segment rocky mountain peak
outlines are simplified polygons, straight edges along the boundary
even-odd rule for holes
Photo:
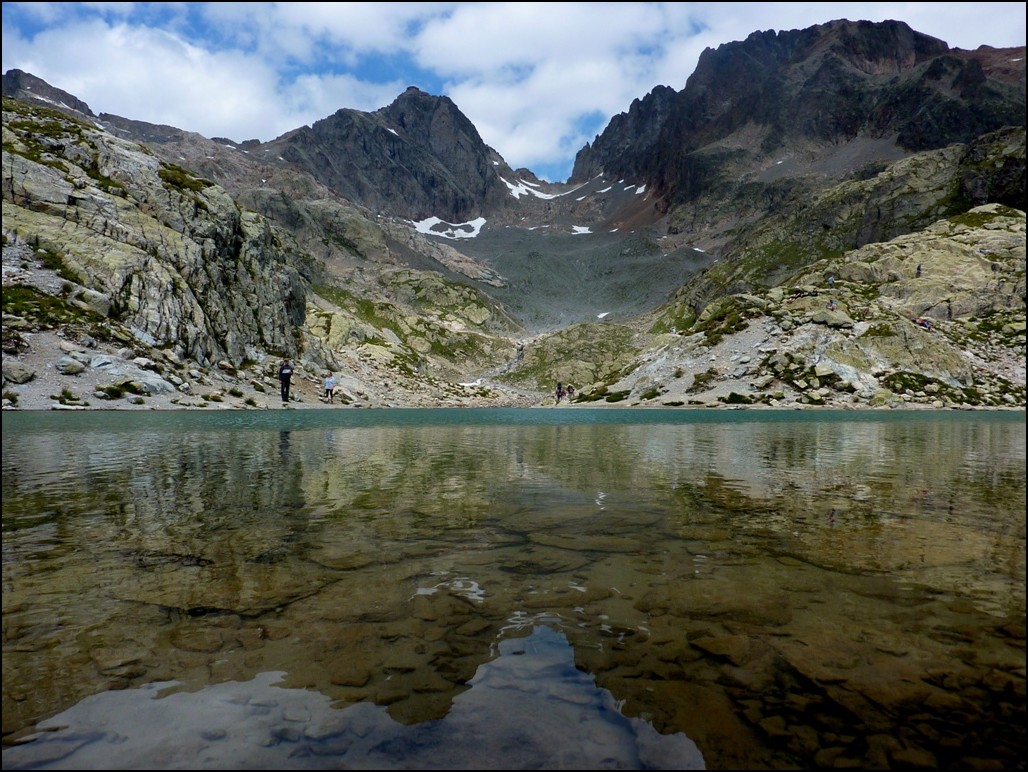
[[[628,113],[616,116],[594,142],[577,157],[573,179],[583,179],[600,171],[654,185],[670,207],[713,192],[746,171],[790,158],[804,159],[793,174],[815,169],[837,180],[866,164],[888,162],[917,151],[939,148],[1009,126],[1025,126],[1024,49],[961,51],[896,21],[877,23],[840,20],[802,30],[753,32],[747,39],[704,50],[684,89],[672,96],[662,89],[632,104]],[[855,142],[861,142],[860,156],[855,155]],[[635,144],[641,126],[647,129]]]
[[[484,143],[477,129],[449,97],[431,95],[414,87],[409,88],[392,103],[377,112],[389,125],[403,131],[405,139],[431,153],[447,167],[459,174],[472,174],[477,182],[479,176],[486,187],[496,176],[491,173],[495,162],[502,161],[498,153]]]
[[[26,102],[40,104],[82,118],[91,118],[96,117],[85,102],[71,94],[53,86],[36,76],[18,69],[10,69],[2,75],[2,93],[4,97],[10,97]]]
[[[496,169],[510,170],[496,152],[484,144],[477,130],[449,98],[430,95],[412,86],[386,107],[372,114],[344,108],[308,127],[295,130],[267,144],[269,157],[281,157],[285,162],[308,173],[336,193],[375,212],[417,220],[433,216],[455,223],[471,220],[490,208],[502,207],[509,194]]]
[[[797,41],[802,48],[804,41],[809,41],[809,50],[802,51],[805,57],[817,59],[818,54],[837,57],[856,69],[869,75],[897,75],[923,62],[943,55],[951,51],[945,42],[911,29],[906,23],[895,21],[878,22],[837,20],[812,27],[797,39],[792,33],[782,33],[785,45],[790,50]]]

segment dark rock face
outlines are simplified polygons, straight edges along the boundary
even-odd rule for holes
[[[42,79],[18,69],[11,69],[2,75],[2,95],[8,97],[31,103],[41,104],[81,118],[90,118],[94,116],[88,105],[80,99],[58,88],[52,86]]]
[[[677,93],[669,86],[658,86],[643,98],[634,100],[628,112],[614,116],[604,133],[596,139],[595,144],[584,147],[576,156],[571,183],[581,183],[603,173],[609,166],[611,173],[616,174],[618,168],[642,168],[649,159],[660,155],[659,145],[664,127],[670,119]]]
[[[125,137],[137,142],[163,144],[184,140],[190,133],[171,126],[160,124],[152,124],[147,122],[134,120],[107,113],[101,113],[99,117],[100,122],[107,128],[117,135]],[[228,143],[230,140],[221,140]]]
[[[345,108],[307,128],[302,128],[269,143],[283,159],[300,167],[343,196],[374,211],[418,219],[435,216],[461,223],[480,215],[483,210],[502,206],[509,195],[496,169],[513,174],[495,151],[484,144],[476,129],[449,98],[431,96],[411,86],[389,106],[371,114]]]
[[[986,47],[974,51],[952,50],[943,42],[912,30],[905,24],[837,21],[803,30],[752,33],[747,39],[704,51],[684,90],[672,95],[662,88],[633,103],[629,113],[616,116],[593,144],[578,155],[572,179],[584,179],[600,171],[654,185],[673,204],[697,199],[740,169],[756,167],[774,155],[794,150],[826,159],[839,147],[860,138],[889,139],[904,154],[965,142],[1005,126],[1025,126],[1024,48],[1002,52]],[[840,172],[853,172],[852,164]]]
[[[974,206],[986,203],[998,203],[1025,211],[1028,207],[1028,198],[1025,187],[1026,179],[1025,131],[1012,128],[987,135],[970,143],[961,163],[961,194]],[[999,164],[988,160],[1000,158]]]

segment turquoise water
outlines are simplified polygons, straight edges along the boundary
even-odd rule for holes
[[[698,768],[786,768],[851,764],[865,766],[1020,764],[1024,758],[1025,428],[1024,413],[584,409],[580,408],[3,413],[4,768],[224,768],[230,758],[278,768]]]
[[[106,430],[131,430],[139,427],[233,429],[289,428],[296,429],[331,427],[409,425],[604,425],[777,424],[962,424],[1003,425],[1025,421],[1025,413],[1016,411],[937,411],[767,410],[602,408],[456,408],[408,408],[315,410],[182,410],[154,411],[4,412],[3,422],[16,429],[31,426],[51,432],[78,431],[84,428],[98,428]]]

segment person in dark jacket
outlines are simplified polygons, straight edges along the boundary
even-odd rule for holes
[[[289,401],[291,378],[293,373],[293,369],[289,359],[284,359],[279,369],[278,376],[280,381],[281,393],[281,398],[284,405]]]

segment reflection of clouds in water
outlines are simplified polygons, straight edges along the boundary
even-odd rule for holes
[[[540,625],[529,636],[501,641],[499,658],[480,666],[465,692],[456,697],[446,718],[410,726],[393,721],[384,707],[365,703],[334,710],[329,698],[316,692],[276,687],[281,673],[262,673],[251,682],[218,684],[193,693],[181,692],[159,696],[168,683],[95,695],[41,725],[38,740],[3,750],[3,768],[101,769],[160,768],[217,769],[221,768],[312,769],[368,768],[509,769],[704,769],[704,760],[696,745],[683,734],[659,735],[645,720],[622,716],[612,695],[575,667],[572,648],[563,634]]]
[[[450,581],[449,588],[453,593],[471,600],[484,601],[485,597],[484,591],[478,583],[465,577],[460,577]]]
[[[539,612],[532,614],[519,610],[510,615],[505,625],[501,627],[497,637],[501,638],[512,632],[517,632],[529,628],[535,628],[541,624],[559,629],[569,623],[557,613],[550,611]],[[495,654],[502,644],[502,640],[493,644],[491,649]]]
[[[501,627],[499,637],[528,628],[542,625],[559,630],[571,628],[580,629],[592,627],[601,633],[598,640],[586,639],[576,642],[578,648],[593,648],[600,651],[605,649],[605,641],[612,641],[622,645],[633,632],[625,628],[620,628],[610,623],[610,616],[604,613],[595,614],[592,619],[569,619],[554,611],[544,611],[531,614],[519,609],[509,616],[506,624]],[[588,613],[586,607],[576,606],[571,610],[580,617]],[[649,633],[649,628],[645,623],[641,623],[636,626],[637,631]],[[570,589],[587,590],[569,582]],[[499,644],[494,643],[491,650],[495,653]],[[615,592],[621,593],[613,588]]]
[[[485,590],[475,581],[463,576],[441,581],[429,587],[415,587],[414,596],[432,596],[442,589],[448,590],[453,594],[467,599],[481,602],[485,600]]]

